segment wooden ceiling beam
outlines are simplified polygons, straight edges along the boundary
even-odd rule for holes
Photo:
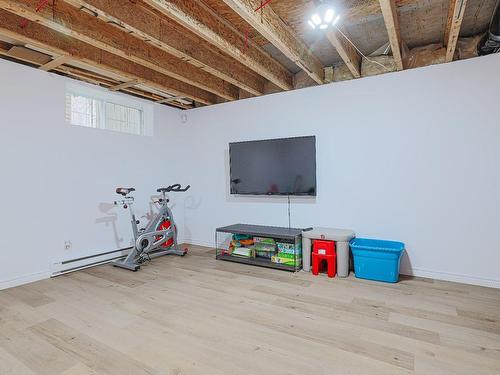
[[[447,48],[445,62],[449,62],[453,61],[458,40],[462,23],[464,16],[467,3],[467,0],[450,0],[449,8],[448,12],[447,25],[445,29],[444,43]]]
[[[7,56],[12,57],[17,60],[41,66],[51,61],[52,60],[52,56],[47,55],[43,53],[26,48],[22,46],[17,46],[15,45],[10,48],[6,54]]]
[[[379,0],[382,13],[388,34],[392,52],[397,69],[398,70],[403,70],[404,68],[401,49],[402,45],[402,41],[401,37],[400,30],[399,18],[396,6],[395,0]]]
[[[118,91],[127,88],[131,87],[136,86],[142,83],[141,81],[137,79],[135,79],[110,87],[109,89],[112,91]]]
[[[342,12],[342,21],[344,25],[349,24],[357,24],[360,20],[369,18],[380,15],[381,11],[380,0],[344,0],[344,5],[345,11]],[[396,4],[397,8],[406,7],[413,8],[420,0],[396,0]]]
[[[110,87],[118,83],[112,79],[93,72],[88,71],[83,69],[60,65],[53,70],[69,77],[73,78],[93,84]],[[14,59],[34,64],[40,64],[40,59],[36,57],[34,58],[29,58],[12,56],[11,52],[13,48],[20,48],[20,47],[11,45],[0,40],[0,54],[9,57],[14,57]],[[161,101],[157,95],[144,91],[131,88],[127,88],[123,90],[130,93],[156,102]],[[177,102],[167,103],[166,104],[185,109],[190,109],[194,106]],[[39,52],[22,47],[29,51],[33,52],[35,57]]]
[[[70,61],[70,57],[66,55],[62,55],[55,58],[51,61],[39,67],[40,70],[49,71],[62,65]]]
[[[65,66],[61,66],[55,69],[56,71],[72,78],[78,79],[86,82],[110,88],[114,85],[117,85],[115,81],[107,77],[96,74],[82,69]],[[128,87],[123,89],[123,91],[133,95],[138,96],[156,102],[159,96],[150,92],[137,89],[132,87]],[[170,105],[180,108],[185,109],[190,109],[193,107],[190,105],[186,105],[176,102],[170,103]]]
[[[226,20],[219,15],[202,1],[198,0],[144,0],[142,1],[151,6],[173,20],[177,22],[192,31],[205,40],[239,61],[246,66],[275,84],[283,90],[289,90],[293,89],[293,76],[284,66],[274,59],[254,42],[250,38],[247,42],[245,36],[241,33]]]
[[[165,98],[157,101],[158,104],[170,103],[169,102],[180,100],[185,98],[181,96],[175,96],[173,97]]]
[[[75,6],[87,9],[133,33],[133,35],[151,43],[179,58],[257,96],[264,93],[264,79],[234,59],[213,48],[205,42],[205,40],[176,23],[169,18],[145,8],[143,4],[126,0],[63,0]]]
[[[19,25],[23,18],[0,9],[0,34],[4,35],[25,44],[30,44],[44,50],[49,50],[54,55],[67,55],[76,61],[80,61],[90,66],[119,75],[128,80],[140,80],[152,88],[177,96],[183,96],[207,105],[217,103],[217,97],[213,94],[175,79],[143,66],[67,36],[34,22],[21,29]]]
[[[103,21],[84,12],[80,12],[75,8],[63,2],[57,2],[54,10],[49,7],[36,11],[38,0],[0,0],[0,7],[11,12],[64,34],[107,51],[191,85],[213,93],[228,100],[237,100],[239,94],[238,89],[234,86],[162,50],[142,41]]]
[[[345,36],[347,36],[346,31],[341,32],[334,28],[326,32],[326,36],[327,38],[337,51],[349,70],[355,78],[361,78],[361,62],[362,58],[358,52],[351,43],[347,40]]]
[[[287,57],[298,66],[318,84],[324,84],[324,68],[322,64],[316,56],[312,54],[309,48],[303,41],[274,11],[270,4],[258,11],[255,10],[263,3],[259,0],[222,0],[226,4]]]

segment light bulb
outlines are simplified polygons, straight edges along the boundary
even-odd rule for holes
[[[319,28],[321,30],[325,30],[337,24],[341,17],[335,10],[331,3],[327,0],[323,0],[323,2],[318,6],[316,8],[307,21],[310,27],[314,30]]]
[[[317,14],[313,14],[311,18],[311,20],[315,23],[313,24],[320,25],[322,21],[320,16]]]
[[[332,22],[335,13],[333,9],[329,8],[326,12],[324,17],[324,21],[325,23],[329,23]]]

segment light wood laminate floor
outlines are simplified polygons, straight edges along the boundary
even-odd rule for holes
[[[214,251],[206,248],[192,246],[187,257],[165,257],[156,259],[135,273],[105,265],[0,292],[0,374],[28,375],[111,374],[121,375],[164,374],[277,374],[385,374],[465,374],[469,375],[500,374],[500,290],[431,280],[406,278],[397,284],[385,284],[355,279],[331,279],[302,272],[296,274],[214,260]]]

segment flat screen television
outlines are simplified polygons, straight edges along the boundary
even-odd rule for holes
[[[301,137],[229,143],[230,169],[230,188],[231,194],[266,195],[291,195],[316,196],[316,151],[315,136]]]

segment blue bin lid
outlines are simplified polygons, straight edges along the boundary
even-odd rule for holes
[[[350,241],[350,245],[354,248],[359,248],[375,250],[382,251],[389,251],[400,252],[405,249],[404,243],[395,241],[382,240],[361,238],[355,238]]]

